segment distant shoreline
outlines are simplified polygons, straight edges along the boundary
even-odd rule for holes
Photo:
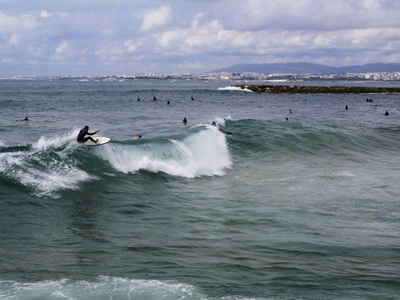
[[[282,94],[365,94],[374,93],[378,94],[389,93],[400,93],[400,87],[358,87],[336,86],[313,86],[291,85],[251,85],[242,84],[233,86],[238,87],[242,89],[247,89],[257,93]]]

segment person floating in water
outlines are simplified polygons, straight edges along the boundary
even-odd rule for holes
[[[385,113],[386,116],[390,114],[389,113],[387,109]]]
[[[194,99],[192,95],[191,99],[193,102]]]
[[[140,97],[139,99],[138,97],[137,101],[141,101]]]
[[[187,120],[185,116],[182,122],[185,126],[187,124]]]
[[[87,135],[93,135],[99,132],[99,130],[95,131],[97,132],[90,133],[88,132],[89,128],[90,127],[86,125],[79,133],[77,138],[77,142],[79,143],[83,143],[89,140],[94,141],[92,142],[97,143],[98,141],[98,139],[94,140],[93,138],[89,136],[90,137],[84,137]]]
[[[139,139],[143,137],[140,135],[136,136],[134,136],[134,139]]]
[[[227,135],[234,135],[234,133],[226,131],[218,127],[217,126],[215,120],[214,122],[213,120],[212,125],[218,128],[218,130]]]
[[[26,115],[25,119],[19,120],[15,120],[18,121],[30,121],[28,117]]]
[[[168,106],[170,103],[170,101],[168,99],[167,102]]]
[[[154,95],[153,100],[153,101],[157,101],[157,99]]]
[[[345,109],[348,110],[348,106],[346,104]]]

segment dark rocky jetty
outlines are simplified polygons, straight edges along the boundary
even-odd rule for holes
[[[290,85],[247,85],[243,84],[241,85],[235,85],[235,87],[239,87],[243,89],[248,89],[254,92],[260,93],[281,94],[327,94],[331,93],[338,94],[351,94],[374,93],[400,93],[400,87],[358,87],[336,86],[312,86]]]

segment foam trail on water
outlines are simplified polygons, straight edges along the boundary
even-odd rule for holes
[[[213,126],[207,126],[203,129],[180,140],[176,139],[165,139],[156,141],[152,141],[139,145],[113,145],[109,147],[100,149],[99,152],[103,159],[108,161],[118,170],[124,173],[131,173],[140,170],[145,170],[156,173],[163,172],[174,176],[178,176],[190,178],[202,176],[206,176],[223,175],[225,169],[231,167],[231,162],[225,137]]]

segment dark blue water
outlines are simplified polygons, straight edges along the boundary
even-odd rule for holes
[[[391,299],[398,297],[400,274],[400,183],[399,95],[276,95],[258,94],[226,88],[234,82],[168,81],[83,82],[82,81],[0,81],[0,299],[336,299],[340,298]],[[90,125],[90,131],[100,130],[97,136],[110,136],[113,140],[104,146],[89,147],[75,143],[76,137],[83,125]],[[226,135],[210,124],[215,120],[219,127],[235,135]],[[185,117],[189,120],[186,126],[181,121]],[[31,121],[22,121],[27,115]]]

